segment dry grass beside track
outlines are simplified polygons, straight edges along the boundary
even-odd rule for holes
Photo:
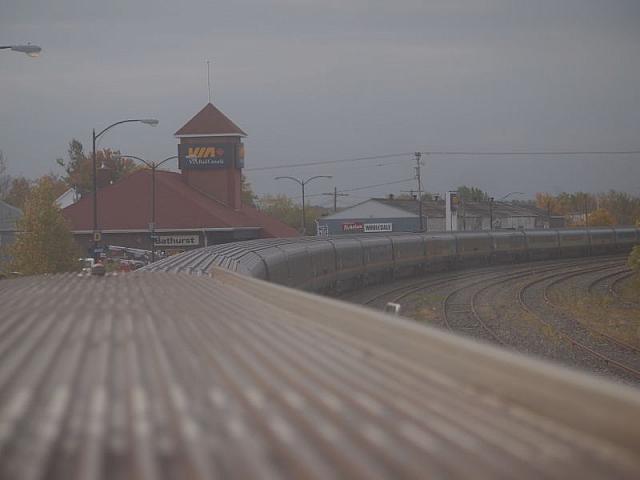
[[[420,296],[413,307],[414,311],[403,312],[403,315],[406,315],[420,322],[433,325],[442,325],[442,319],[440,305],[445,295],[429,293]]]
[[[640,274],[636,274],[636,275],[622,285],[618,292],[622,301],[627,302],[640,303]]]
[[[584,291],[566,289],[553,292],[552,301],[567,314],[577,319],[587,327],[608,334],[617,339],[640,348],[640,304],[627,304],[611,296],[598,293],[589,294]],[[626,285],[623,290],[629,287]]]

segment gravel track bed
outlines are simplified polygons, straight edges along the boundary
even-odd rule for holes
[[[602,270],[591,271],[586,270],[582,275],[566,274],[554,279],[549,278],[537,283],[532,283],[522,286],[520,293],[523,303],[534,312],[541,322],[546,322],[552,331],[551,335],[558,337],[558,341],[567,345],[574,352],[574,358],[578,360],[579,366],[599,375],[604,375],[619,379],[625,382],[640,385],[640,357],[636,351],[621,345],[617,342],[599,334],[585,326],[575,315],[555,307],[549,300],[549,289],[561,290],[573,294],[578,291],[586,292],[588,285],[603,274]],[[604,270],[619,270],[622,264],[613,265]]]
[[[570,315],[553,305],[553,291],[605,294],[614,281],[625,274],[623,271],[625,256],[608,256],[595,259],[568,259],[476,269],[465,272],[448,272],[430,275],[419,280],[414,278],[366,289],[343,297],[347,301],[383,308],[387,301],[396,301],[402,304],[402,314],[422,322],[525,353],[539,356],[629,384],[640,385],[640,376],[625,370],[616,364],[640,371],[640,356],[638,352],[592,331]],[[574,343],[579,343],[605,357],[610,358],[610,363]],[[524,306],[517,301],[522,298]]]

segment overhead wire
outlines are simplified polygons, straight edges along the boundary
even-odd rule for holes
[[[342,193],[358,191],[373,188],[390,185],[402,183],[415,180],[415,178],[409,178],[407,179],[399,180],[371,185],[362,186],[348,189],[337,190],[337,193]],[[319,193],[317,194],[306,194],[305,196],[306,198],[320,196],[324,195],[324,193]],[[300,196],[292,197],[296,199],[301,198],[301,194]]]
[[[590,150],[581,151],[573,150],[543,151],[465,151],[450,150],[452,151],[421,151],[420,153],[426,155],[475,156],[549,156],[578,155],[633,155],[640,154],[640,150],[612,150],[608,151]],[[300,168],[313,166],[345,163],[412,156],[417,152],[399,152],[379,155],[347,158],[331,160],[318,161],[303,163],[280,164],[280,165],[246,168],[245,171],[264,171],[288,168]]]

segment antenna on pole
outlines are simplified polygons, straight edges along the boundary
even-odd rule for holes
[[[210,71],[210,61],[208,60],[206,61],[207,67],[207,75],[208,95],[208,103],[211,103],[211,90]]]
[[[415,168],[418,191],[419,211],[419,227],[420,231],[424,231],[423,218],[423,204],[422,193],[421,170],[421,152],[415,152],[416,167]]]

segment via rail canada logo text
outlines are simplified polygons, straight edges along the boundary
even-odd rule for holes
[[[187,157],[192,158],[207,158],[224,157],[224,149],[219,147],[189,147]]]

